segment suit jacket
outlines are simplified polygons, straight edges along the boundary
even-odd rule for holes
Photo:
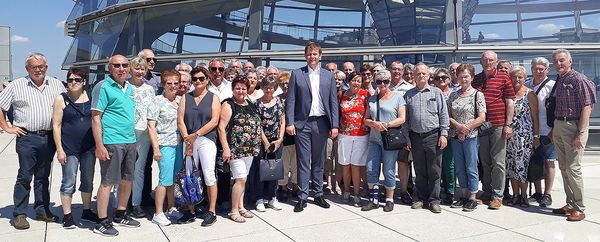
[[[308,120],[311,107],[312,97],[311,85],[309,77],[308,66],[306,66],[292,71],[288,89],[288,97],[286,101],[285,113],[286,117],[286,126],[294,125],[296,129],[302,129],[307,121]],[[333,75],[330,71],[320,68],[320,79],[319,94],[321,98],[325,113],[329,121],[330,129],[337,128],[339,127],[339,106],[337,98],[337,92]]]

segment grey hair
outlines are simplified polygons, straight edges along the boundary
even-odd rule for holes
[[[240,68],[241,67],[241,63],[239,59],[237,59],[233,58],[235,59],[230,59],[229,61],[229,65],[228,65],[229,67],[232,63],[236,63],[236,62],[240,64]]]
[[[42,60],[47,63],[47,61],[45,55],[42,54],[37,52],[33,52],[29,53],[25,61],[25,65],[27,65],[27,62],[32,59],[38,60]]]
[[[210,60],[209,65],[209,66],[214,62],[219,62],[223,64],[224,65],[225,63],[223,59],[219,58],[214,58]]]
[[[137,56],[143,58],[145,57],[144,52],[144,51],[148,51],[147,50],[152,52],[154,53],[152,49],[141,49],[143,50],[139,51]]]
[[[391,74],[388,70],[384,69],[385,70],[378,71],[375,75],[374,80],[390,80],[391,78]]]
[[[376,69],[374,68],[381,67],[384,71],[386,69],[385,66],[380,63],[378,63],[374,64],[371,68],[372,69]]]
[[[339,70],[337,70],[336,72],[335,70],[334,77],[336,77],[340,79],[344,80],[346,79],[346,75],[343,71]]]
[[[453,64],[454,66],[456,63],[457,67],[461,64],[460,63],[454,62],[452,63],[448,66],[448,69],[453,69],[451,68]]]
[[[569,60],[572,60],[571,53],[566,49],[561,48],[561,49],[554,50],[552,53],[553,60],[555,56],[562,53],[566,54]]]
[[[148,64],[144,58],[139,56],[130,60],[130,63],[129,63],[132,68],[133,68],[140,66],[144,66],[147,70],[148,68]]]
[[[179,72],[181,76],[187,76],[191,82],[191,74],[189,72],[185,71],[177,71]]]
[[[266,68],[267,72],[269,69],[275,69],[277,73],[278,72],[279,72],[278,68],[274,66],[268,66],[270,67]]]
[[[516,74],[519,73],[523,73],[525,77],[527,77],[527,73],[526,69],[522,66],[518,65],[516,66],[514,66],[511,70],[509,74],[511,77]]]
[[[255,72],[257,73],[263,71],[265,71],[266,73],[267,68],[263,66],[259,66],[255,68]]]
[[[549,60],[544,57],[534,57],[531,62],[531,66],[533,66],[539,64],[543,65],[547,68],[549,68],[550,63]]]
[[[439,68],[435,70],[434,75],[436,75],[440,73],[441,72],[442,72],[448,76],[450,76],[449,70],[445,68]]]
[[[415,65],[414,65],[410,63],[406,63],[404,66],[404,71],[409,71],[414,72],[415,68]]]
[[[264,78],[263,78],[260,83],[260,87],[262,88],[271,87],[277,87],[278,83],[277,82],[277,78],[273,76],[268,76]]]

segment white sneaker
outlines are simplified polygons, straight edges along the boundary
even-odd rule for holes
[[[264,200],[263,199],[259,199],[256,204],[256,210],[259,212],[265,212],[266,210],[264,203]]]
[[[171,221],[166,217],[164,213],[159,213],[161,214],[154,214],[152,221],[154,223],[162,226],[166,226],[171,224]]]
[[[277,199],[275,198],[273,198],[273,199],[269,201],[268,205],[273,209],[278,211],[281,210],[282,210],[282,208]]]
[[[165,214],[167,218],[174,220],[177,220],[183,216],[183,213],[179,212],[176,208],[172,208]]]

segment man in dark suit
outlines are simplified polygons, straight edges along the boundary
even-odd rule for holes
[[[314,42],[308,42],[305,48],[305,58],[307,62],[307,66],[292,71],[291,79],[289,83],[288,96],[286,103],[286,132],[290,135],[295,136],[298,173],[299,200],[294,209],[295,212],[301,212],[306,207],[309,190],[309,180],[311,180],[315,194],[314,203],[319,206],[325,208],[331,207],[323,197],[323,169],[327,137],[335,138],[338,133],[339,114],[335,83],[332,73],[320,67],[320,61],[322,53],[320,45]]]

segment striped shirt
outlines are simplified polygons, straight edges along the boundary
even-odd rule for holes
[[[46,76],[43,84],[39,87],[27,76],[16,79],[6,88],[0,94],[0,108],[8,111],[12,104],[14,118],[13,125],[24,128],[29,131],[51,130],[52,126],[51,122],[52,118],[54,100],[59,94],[67,91],[60,80]]]
[[[486,116],[487,121],[489,121],[495,126],[504,126],[506,123],[506,106],[505,99],[515,99],[515,92],[511,80],[507,74],[500,72],[494,72],[487,80],[483,71],[475,76],[471,86],[484,93],[487,111]]]
[[[555,116],[558,117],[580,117],[583,107],[594,104],[596,101],[596,85],[584,75],[574,70],[571,70],[564,75],[558,77],[555,85],[558,85],[555,90],[556,101]]]

